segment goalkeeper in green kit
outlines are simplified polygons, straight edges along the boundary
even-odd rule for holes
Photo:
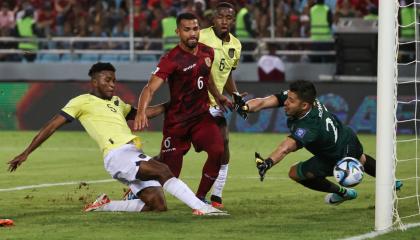
[[[364,167],[366,173],[375,177],[376,165],[376,160],[370,156],[363,153],[363,147],[355,133],[347,126],[343,125],[339,119],[333,114],[328,111],[325,106],[316,99],[316,90],[314,84],[308,81],[295,81],[290,84],[289,90],[274,94],[264,98],[256,98],[243,102],[236,103],[236,107],[241,112],[246,113],[257,112],[263,109],[270,108],[283,107],[288,118],[287,125],[290,130],[290,135],[286,137],[268,157],[264,159],[259,153],[255,153],[257,168],[262,182],[267,171],[276,164],[285,158],[290,153],[305,148],[314,155],[310,159],[298,163],[292,166],[289,171],[289,178],[306,187],[314,190],[328,193],[325,198],[326,204],[337,205],[347,200],[351,200],[357,198],[357,192],[353,189],[340,186],[326,179],[327,176],[332,176],[334,167],[338,161],[345,157],[351,157],[357,159]],[[402,185],[402,181],[396,180],[395,186],[398,191]]]

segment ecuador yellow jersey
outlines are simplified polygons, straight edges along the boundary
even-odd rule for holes
[[[61,114],[68,120],[78,119],[88,133],[98,144],[105,157],[110,150],[119,147],[133,140],[135,142],[139,144],[140,140],[137,136],[133,134],[128,126],[125,118],[131,110],[131,105],[124,103],[119,97],[114,96],[109,100],[102,99],[90,94],[83,94],[71,99],[62,110]]]
[[[208,45],[214,49],[214,59],[211,70],[211,74],[213,78],[217,88],[221,94],[223,90],[229,75],[237,66],[240,58],[241,50],[241,44],[239,40],[231,34],[229,33],[230,38],[230,42],[224,42],[219,38],[215,34],[213,27],[209,27],[201,30],[200,35],[199,42]],[[215,106],[216,103],[212,95],[209,93],[210,102],[211,106]]]

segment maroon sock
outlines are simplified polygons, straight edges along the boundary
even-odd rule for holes
[[[206,195],[210,190],[218,175],[218,173],[220,169],[220,162],[216,161],[211,161],[211,159],[209,158],[203,168],[202,176],[199,187],[197,191],[196,196],[201,199],[205,199]],[[218,164],[215,163],[218,162]]]

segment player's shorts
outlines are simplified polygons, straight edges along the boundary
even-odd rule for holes
[[[183,157],[189,150],[192,144],[197,152],[206,151],[210,156],[208,157],[213,159],[214,155],[224,151],[224,145],[223,138],[217,125],[215,118],[211,116],[208,112],[206,112],[187,122],[183,122],[176,125],[164,126],[163,133],[163,139],[161,145],[160,160],[167,165],[175,176],[178,177],[182,167]],[[216,165],[220,165],[220,162],[217,162]]]
[[[148,187],[154,187],[161,186],[159,182],[155,180],[143,181],[136,178],[138,172],[139,166],[142,161],[149,161],[151,158],[138,149],[132,144],[126,144],[118,148],[112,150],[105,156],[104,163],[105,168],[108,173],[115,179],[129,186],[133,193],[137,193],[144,189]]]
[[[226,126],[227,124],[226,118],[224,113],[223,110],[220,109],[219,106],[212,106],[209,108],[209,112],[214,118],[215,119],[218,126]]]
[[[210,114],[214,117],[223,117],[224,119],[224,114],[223,110],[220,109],[219,106],[211,106],[209,109]]]
[[[347,143],[344,147],[340,157],[338,156],[334,159],[322,159],[318,156],[314,156],[311,158],[303,162],[299,162],[297,166],[297,172],[300,179],[306,179],[307,174],[313,175],[316,177],[320,177],[333,176],[333,169],[336,164],[340,160],[345,157],[352,157],[359,160],[363,153],[363,147],[358,138],[356,134],[352,130],[347,142]]]

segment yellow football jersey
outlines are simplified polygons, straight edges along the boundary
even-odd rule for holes
[[[113,96],[111,100],[107,100],[99,98],[91,94],[83,94],[71,99],[62,110],[61,114],[69,120],[78,119],[81,123],[87,132],[98,144],[105,157],[110,150],[119,147],[133,140],[139,144],[140,140],[137,136],[133,134],[128,126],[125,118],[131,110],[131,105],[125,103],[118,96]]]
[[[211,70],[211,74],[213,78],[217,88],[221,94],[223,90],[229,75],[231,71],[237,67],[240,58],[241,50],[241,44],[239,40],[231,34],[229,34],[230,38],[230,42],[224,42],[219,38],[215,34],[213,27],[209,27],[200,31],[200,35],[199,42],[208,45],[214,49],[214,59]],[[212,95],[209,92],[210,102],[211,106],[215,106],[216,103]]]

